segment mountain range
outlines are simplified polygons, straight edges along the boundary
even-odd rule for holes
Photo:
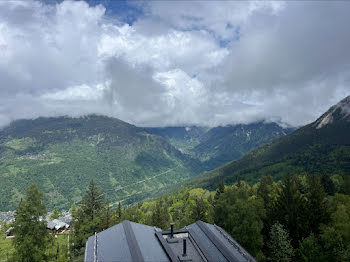
[[[90,180],[94,179],[113,205],[117,201],[123,201],[129,203],[137,201],[166,188],[167,186],[180,183],[201,171],[199,161],[183,154],[161,137],[152,134],[143,129],[114,118],[93,115],[79,118],[60,117],[52,118],[40,118],[33,120],[17,120],[0,132],[0,210],[13,210],[18,204],[24,193],[27,186],[32,183],[37,183],[46,196],[45,200],[48,207],[69,208],[72,203],[79,201]]]
[[[29,184],[37,183],[45,196],[45,202],[48,207],[69,208],[71,204],[79,202],[90,180],[94,179],[113,206],[120,202],[128,204],[155,196],[171,188],[184,184],[214,189],[221,179],[229,184],[241,178],[247,181],[257,181],[262,175],[271,175],[276,179],[280,179],[287,173],[298,173],[307,172],[317,174],[323,173],[334,174],[350,174],[350,96],[332,107],[316,121],[298,129],[284,128],[275,123],[261,122],[244,125],[231,125],[211,128],[203,127],[167,127],[149,128],[137,127],[117,119],[104,116],[92,115],[77,118],[65,117],[39,118],[31,120],[16,120],[0,131],[0,212],[15,209]]]
[[[176,127],[154,128],[146,128],[150,132],[162,136],[183,153],[191,156],[201,161],[202,168],[206,170],[210,170],[220,166],[232,160],[239,158],[251,150],[261,145],[288,134],[295,130],[292,128],[284,128],[275,123],[263,122],[256,122],[249,124],[243,124],[220,126],[212,128],[198,127]]]
[[[350,175],[350,95],[332,107],[314,122],[298,129],[292,133],[257,148],[248,153],[238,160],[232,161],[212,171],[203,174],[193,179],[190,184],[197,187],[214,188],[222,180],[229,184],[241,178],[247,181],[256,181],[261,177],[265,175],[272,175],[276,180],[280,179],[287,173],[300,173],[307,172],[313,174],[331,174]]]
[[[41,118],[30,120],[19,120],[15,121],[0,131],[0,210],[13,210],[23,196],[26,187],[32,183],[37,183],[45,195],[45,202],[48,207],[69,208],[73,202],[78,203],[90,180],[94,179],[99,186],[107,195],[113,205],[122,200],[125,204],[132,203],[153,196],[185,181],[202,172],[219,166],[223,163],[234,159],[257,146],[285,134],[284,129],[275,124],[262,122],[249,125],[241,125],[212,128],[192,127],[140,128],[117,119],[103,116],[92,115],[87,117],[73,118],[67,117]]]

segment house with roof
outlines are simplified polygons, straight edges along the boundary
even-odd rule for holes
[[[47,224],[47,228],[51,230],[56,233],[61,233],[69,229],[72,221],[72,215],[68,212],[66,212],[56,219],[50,220],[48,215],[46,219]]]
[[[88,238],[86,242],[84,262],[111,261],[121,261],[126,262],[137,261],[180,262],[184,261],[203,262],[219,261],[220,262],[255,262],[256,260],[226,232],[221,227],[200,221],[194,223],[179,230],[174,230],[172,223],[169,231],[163,231],[158,228],[132,222],[125,220],[125,221],[107,229]]]

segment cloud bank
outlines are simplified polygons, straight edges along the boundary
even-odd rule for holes
[[[350,36],[348,32],[350,4],[343,2],[283,2],[175,1],[129,2],[130,8],[139,10],[139,15],[129,24],[118,14],[118,10],[111,11],[103,3],[91,5],[85,2],[69,1],[52,4],[36,1],[0,1],[0,126],[4,126],[14,119],[64,115],[77,116],[94,113],[112,116],[140,126],[162,126],[191,125],[212,126],[239,123],[246,123],[263,120],[281,122],[296,126],[309,123],[339,100],[350,94]]]

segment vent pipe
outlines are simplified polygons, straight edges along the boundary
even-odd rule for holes
[[[184,237],[183,242],[183,257],[186,257],[187,255],[187,251],[186,240]]]
[[[174,223],[170,223],[170,238],[174,238]]]

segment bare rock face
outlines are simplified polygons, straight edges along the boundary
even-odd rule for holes
[[[337,104],[333,106],[315,122],[314,126],[315,126],[317,130],[329,124],[331,124],[335,121],[345,121],[350,122],[350,95],[342,100]]]

